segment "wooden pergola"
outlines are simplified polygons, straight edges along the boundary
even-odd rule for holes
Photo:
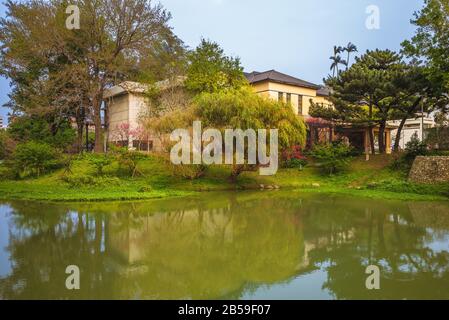
[[[367,124],[355,125],[348,124],[346,125],[340,125],[336,127],[336,132],[339,137],[344,137],[348,138],[350,144],[356,149],[368,154],[372,153],[370,141],[370,126]],[[385,129],[384,137],[386,153],[391,154],[392,153],[391,144],[391,132],[397,128],[397,126],[388,125]],[[373,133],[375,144],[378,143],[379,125],[375,126],[371,126],[371,129]]]
[[[314,145],[318,143],[326,143],[334,141],[336,139],[335,130],[335,124],[332,122],[321,118],[307,117],[305,121],[307,125],[307,148],[311,148]]]
[[[319,143],[327,143],[346,137],[351,145],[355,148],[365,153],[371,154],[370,139],[370,126],[367,124],[337,124],[334,122],[321,118],[307,117],[305,121],[307,125],[307,148],[310,148]],[[389,155],[392,152],[391,147],[391,132],[397,128],[397,126],[387,125],[384,138],[386,151]],[[375,142],[378,140],[379,126],[371,126]]]

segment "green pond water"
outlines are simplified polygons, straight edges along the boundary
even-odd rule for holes
[[[0,299],[449,299],[449,202],[420,202],[388,201],[320,194],[303,194],[283,191],[275,192],[211,193],[192,198],[136,202],[69,204],[47,204],[32,202],[0,202]],[[77,265],[80,270],[80,290],[71,291],[66,288],[66,268],[70,265]],[[368,276],[365,272],[368,265],[380,266],[380,290],[367,290],[365,283]]]

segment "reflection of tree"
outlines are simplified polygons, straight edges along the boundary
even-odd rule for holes
[[[6,278],[0,280],[0,298],[7,299],[29,299],[48,298],[52,299],[71,298],[81,298],[76,292],[71,292],[65,289],[65,270],[68,265],[77,264],[84,276],[81,280],[86,289],[85,293],[95,295],[97,286],[103,276],[101,244],[103,233],[102,215],[93,215],[68,211],[65,206],[57,205],[47,205],[43,211],[41,204],[23,203],[13,203],[12,219],[13,227],[10,233],[9,249],[13,263],[12,273]]]
[[[399,203],[386,205],[379,203],[366,209],[361,208],[355,209],[360,204],[354,203],[347,203],[344,207],[334,203],[332,212],[328,212],[329,217],[322,217],[322,221],[331,220],[332,224],[320,224],[321,231],[327,234],[326,238],[331,239],[327,246],[318,248],[309,253],[314,264],[325,269],[329,277],[323,287],[340,299],[360,299],[381,298],[385,299],[420,298],[449,298],[449,249],[445,251],[435,252],[425,243],[431,235],[425,221],[427,212],[421,212],[420,223],[414,221],[415,216],[410,214],[408,206]],[[380,266],[382,275],[381,290],[377,291],[370,291],[365,288],[365,267],[372,264]],[[353,236],[347,241],[334,241],[347,227],[348,218],[353,220],[349,223]],[[438,218],[449,220],[447,212]],[[360,212],[354,216],[352,212]]]
[[[401,202],[381,202],[333,196],[313,196],[274,192],[214,195],[204,199],[196,198],[129,203],[123,202],[62,205],[12,203],[9,251],[13,263],[11,275],[0,280],[0,298],[162,298],[166,299],[193,298],[238,298],[273,284],[289,281],[300,274],[322,268],[328,275],[322,286],[337,298],[449,298],[449,250],[437,250],[432,244],[439,239],[446,244],[449,227],[448,206],[443,204],[408,204]],[[365,287],[365,267],[371,264],[382,266],[381,291],[368,291]],[[65,267],[76,263],[81,269],[81,291],[71,292],[65,289]]]
[[[186,200],[175,205],[168,201],[79,205],[51,205],[45,211],[40,207],[31,207],[14,204],[11,221],[14,226],[8,249],[14,262],[12,274],[0,282],[0,297],[8,299],[17,298],[221,298],[240,297],[245,290],[253,290],[261,285],[282,281],[293,276],[301,262],[304,250],[300,223],[290,223],[298,220],[294,210],[283,210],[288,204],[268,199],[261,202],[233,197],[219,197],[214,201]],[[71,264],[77,264],[81,270],[81,292],[69,292],[64,286],[66,277],[65,268]]]
[[[128,270],[120,270],[129,276],[116,282],[116,291],[123,297],[131,297],[137,283],[142,293],[141,298],[162,298],[166,299],[193,298],[198,299],[239,297],[246,288],[281,281],[295,274],[303,253],[303,245],[301,231],[298,226],[290,223],[293,212],[285,212],[280,205],[278,209],[272,201],[257,203],[253,201],[238,202],[231,199],[228,203],[217,209],[198,202],[197,208],[150,214],[145,219],[145,230],[129,230],[128,246],[123,246],[123,238],[120,232],[115,232],[115,216],[111,216],[111,235],[109,248],[123,258],[128,259]],[[137,268],[138,264],[145,266],[144,270]]]

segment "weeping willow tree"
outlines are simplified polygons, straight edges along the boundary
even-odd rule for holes
[[[171,112],[159,118],[157,122],[151,125],[151,129],[162,134],[168,134],[178,128],[192,128],[193,121],[201,121],[203,130],[216,129],[221,132],[221,136],[225,138],[227,129],[235,130],[239,129],[244,132],[251,129],[256,132],[260,129],[264,129],[268,132],[273,129],[278,129],[278,148],[277,152],[293,146],[305,147],[306,135],[306,127],[304,121],[295,115],[290,105],[261,97],[254,93],[250,87],[245,86],[240,88],[224,90],[210,93],[205,92],[195,97],[191,105],[187,110]],[[256,163],[249,163],[247,158],[244,164],[238,164],[234,161],[230,178],[234,182],[243,171],[255,171],[264,165],[257,159]],[[267,137],[267,151],[271,152],[270,147],[270,137]],[[245,143],[244,154],[248,154],[249,143]],[[234,160],[236,157],[236,148],[234,148]]]
[[[196,98],[195,105],[195,113],[202,122],[204,127],[215,128],[223,132],[228,129],[254,130],[265,129],[268,131],[272,129],[278,129],[278,145],[280,150],[297,145],[304,146],[306,137],[306,128],[303,120],[295,115],[291,107],[287,104],[258,96],[248,87],[244,87],[236,90],[227,90],[214,93],[204,93]],[[252,171],[258,169],[261,164],[259,158],[256,164],[234,164],[231,174],[231,180],[235,181],[240,174],[245,171]],[[245,155],[248,151],[249,143],[245,147]],[[267,149],[272,147],[267,142]],[[274,151],[270,149],[270,154]]]

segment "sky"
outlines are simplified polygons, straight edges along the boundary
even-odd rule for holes
[[[170,23],[176,35],[182,39],[189,48],[196,48],[202,37],[220,43],[226,54],[239,57],[246,71],[264,71],[273,69],[320,85],[323,78],[329,74],[330,62],[329,58],[333,53],[333,45],[345,46],[348,42],[354,43],[362,54],[368,49],[383,49],[400,50],[400,42],[413,36],[415,28],[410,22],[414,12],[422,8],[424,0],[257,0],[160,0],[161,4],[173,15]],[[375,5],[379,10],[379,29],[367,29],[366,23],[373,11],[367,13],[367,7]],[[8,101],[9,84],[7,79],[0,78],[0,106]],[[5,16],[4,0],[0,0],[0,17]],[[8,110],[0,107],[0,114],[5,122]]]

